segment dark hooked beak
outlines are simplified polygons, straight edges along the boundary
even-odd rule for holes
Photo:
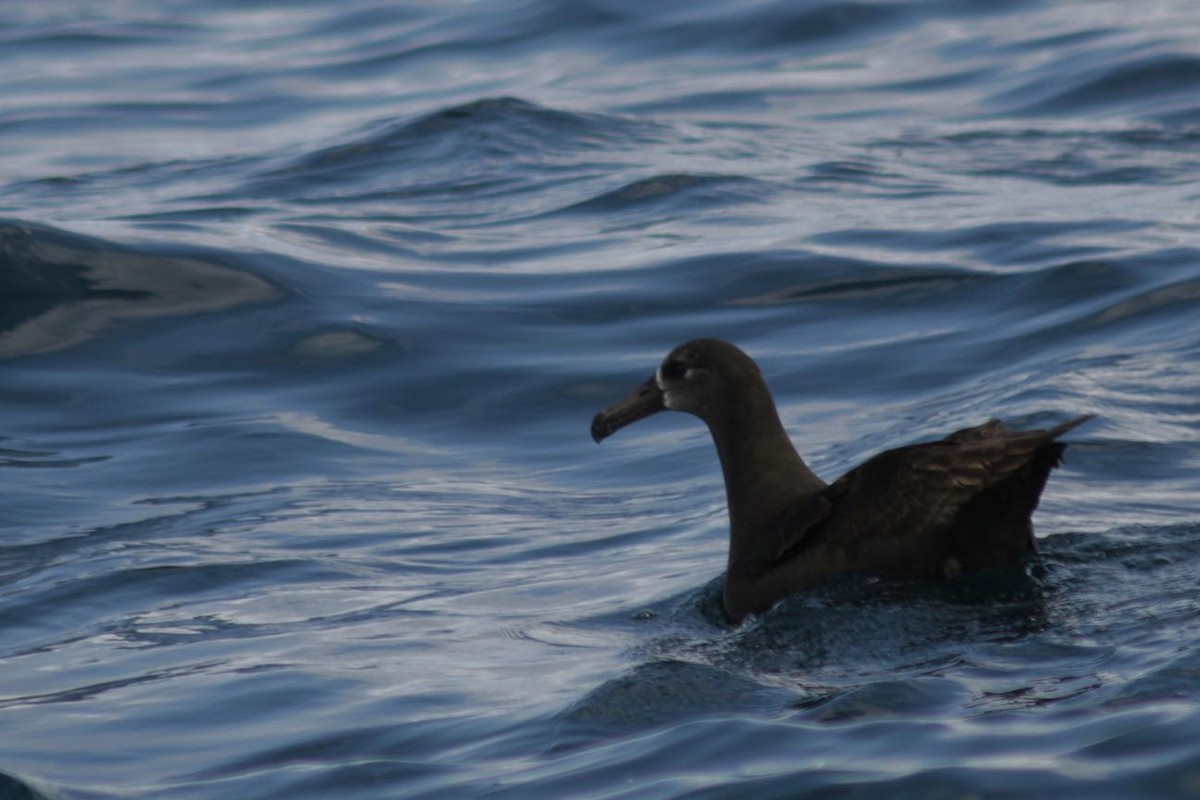
[[[598,443],[618,430],[632,423],[665,409],[662,390],[657,385],[656,376],[652,376],[624,399],[601,410],[594,418],[591,427],[592,438]]]

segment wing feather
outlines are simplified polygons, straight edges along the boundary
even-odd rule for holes
[[[853,469],[781,520],[767,561],[774,567],[800,555],[806,549],[821,547],[837,552],[836,562],[897,575],[925,576],[941,571],[951,545],[949,534],[964,509],[975,499],[1008,480],[1040,458],[1057,460],[1059,451],[1047,448],[1059,435],[1091,418],[1081,417],[1048,430],[1010,431],[997,420],[955,432],[942,440],[884,451]]]

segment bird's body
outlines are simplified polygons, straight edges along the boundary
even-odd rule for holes
[[[1058,465],[1066,445],[1054,440],[1091,417],[1085,415],[1048,430],[1008,431],[998,420],[958,431],[939,441],[903,447],[878,454],[828,485],[805,465],[784,430],[768,388],[753,360],[735,346],[719,340],[701,339],[676,347],[651,378],[624,400],[598,413],[591,431],[597,442],[622,427],[662,409],[688,411],[706,421],[716,445],[724,474],[730,521],[730,547],[723,596],[726,613],[734,622],[751,613],[761,613],[781,599],[845,573],[869,573],[909,579],[933,579],[1010,563],[1037,549],[1030,519],[1051,469]]]

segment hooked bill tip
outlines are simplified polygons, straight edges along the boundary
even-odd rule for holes
[[[604,412],[598,412],[594,418],[591,425],[591,435],[594,441],[598,444],[612,432],[611,427],[605,418]]]
[[[601,410],[593,419],[591,426],[591,437],[598,443],[622,428],[664,409],[663,393],[652,376],[625,398]]]

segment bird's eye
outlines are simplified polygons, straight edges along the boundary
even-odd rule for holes
[[[679,361],[668,361],[661,366],[661,373],[664,378],[670,380],[683,380],[687,375],[689,368]]]

